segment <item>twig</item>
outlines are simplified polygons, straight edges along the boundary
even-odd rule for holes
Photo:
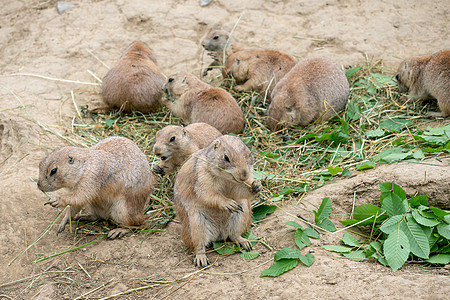
[[[27,73],[13,73],[15,74],[4,75],[7,76],[27,76],[39,78],[49,80],[61,82],[70,83],[80,84],[89,85],[100,86],[102,85],[98,83],[86,82],[79,81],[73,80],[62,79],[46,76],[37,74]]]

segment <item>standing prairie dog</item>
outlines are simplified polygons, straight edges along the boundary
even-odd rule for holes
[[[208,51],[210,55],[214,60],[204,72],[203,75],[204,76],[214,67],[224,66],[227,59],[230,55],[236,52],[244,49],[243,45],[235,41],[235,40],[228,31],[223,30],[219,29],[214,29],[208,33],[201,43],[204,49]],[[221,73],[224,75],[224,72]]]
[[[398,83],[399,91],[403,93],[408,92],[410,97],[418,99],[425,99],[429,98],[436,99],[439,107],[444,117],[450,115],[450,50],[443,50],[432,55],[412,57],[403,61],[400,65],[396,77]]]
[[[139,111],[143,113],[152,113],[157,111],[161,106],[161,102],[163,94],[162,88],[165,80],[157,66],[157,62],[153,54],[143,42],[137,41],[129,45],[122,54],[116,66],[111,69],[103,79],[102,90],[102,96],[103,100],[109,109],[123,110],[126,114],[132,111]]]
[[[221,88],[215,88],[199,79],[194,75],[187,73],[179,73],[170,77],[168,81],[164,86],[164,90],[168,93],[170,99],[174,99],[174,102],[167,100],[163,102],[175,115],[190,123],[204,122],[214,127],[224,134],[229,133],[233,133],[238,134],[242,132],[245,124],[244,117],[241,109],[234,98],[228,92]]]
[[[253,180],[253,171],[254,157],[246,145],[237,137],[225,135],[218,138],[205,148],[194,153],[191,157],[181,168],[175,179],[174,192],[174,202],[177,216],[181,219],[182,226],[181,239],[195,254],[194,264],[199,267],[203,267],[209,264],[205,248],[214,241],[230,239],[239,244],[249,252],[252,247],[250,242],[240,236],[249,229],[251,224],[251,209],[250,202],[261,187],[261,182]]]
[[[206,123],[193,123],[185,127],[170,125],[165,127],[157,132],[153,151],[161,160],[160,163],[153,168],[155,173],[163,175],[172,173],[177,168],[193,153],[209,145],[213,140],[222,135],[217,129]]]
[[[267,112],[268,116],[267,125],[272,130],[278,130],[282,124],[289,125],[300,125],[304,126],[316,120],[327,120],[341,111],[345,108],[348,100],[349,90],[349,83],[344,73],[339,67],[329,60],[324,58],[309,58],[301,61],[294,66],[278,83],[274,89],[271,96],[272,100]]]
[[[264,97],[265,94],[269,95],[269,100],[272,91],[276,84],[294,67],[297,62],[295,58],[287,54],[273,50],[245,50],[234,53],[230,56],[228,58],[225,65],[225,73],[236,80],[236,89],[239,91],[248,91],[252,90],[258,92]]]
[[[39,173],[38,188],[44,192],[51,192],[65,187],[69,193],[64,197],[51,199],[48,203],[63,210],[69,204],[71,211],[66,211],[56,233],[62,232],[69,220],[70,215],[75,217],[82,209],[86,209],[89,215],[80,215],[79,218],[94,219],[98,218],[107,219],[111,218],[118,224],[126,226],[138,226],[145,222],[144,211],[154,187],[154,183],[149,164],[147,158],[134,142],[126,138],[120,137],[110,137],[89,148],[67,147],[58,148],[49,154],[39,165]],[[130,230],[125,228],[117,228],[108,232],[108,240],[120,237]]]

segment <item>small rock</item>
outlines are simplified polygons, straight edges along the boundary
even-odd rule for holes
[[[57,10],[59,14],[63,14],[65,11],[76,7],[76,5],[70,2],[62,1],[58,1],[57,4]]]
[[[200,2],[200,6],[205,6],[209,4],[212,0],[203,0]]]

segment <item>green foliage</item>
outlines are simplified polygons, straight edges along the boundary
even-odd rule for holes
[[[277,206],[273,205],[274,206],[263,204],[253,208],[252,211],[253,212],[252,219],[253,222],[259,221],[264,219],[267,215],[272,213],[276,210]]]
[[[308,267],[312,265],[315,259],[313,254],[309,253],[303,255],[300,250],[310,245],[311,243],[308,237],[315,238],[319,238],[319,234],[314,229],[310,228],[304,228],[299,224],[293,221],[289,221],[285,223],[285,224],[294,228],[295,231],[294,236],[294,240],[296,244],[299,249],[283,248],[277,251],[274,256],[274,262],[269,268],[265,270],[261,273],[260,277],[276,277],[296,267],[299,261]],[[324,206],[321,211],[320,207],[318,210],[322,212],[328,208]]]
[[[251,260],[256,258],[260,255],[259,252],[254,250],[252,251],[241,250],[239,246],[233,243],[221,242],[213,242],[213,247],[216,252],[221,255],[229,255],[241,252],[240,256],[247,260]],[[242,235],[242,237],[250,241],[253,247],[256,243],[256,241],[261,239],[261,237],[257,237],[252,233],[251,229],[250,229]]]
[[[313,211],[313,212],[315,216],[315,221],[316,225],[326,230],[331,232],[336,231],[336,229],[334,225],[327,217],[331,214],[332,210],[332,205],[330,200],[328,197],[322,199],[322,202],[318,210],[319,211]]]
[[[341,240],[345,246],[335,245],[323,245],[325,249],[340,253],[349,259],[354,260],[374,259],[396,270],[402,267],[409,258],[423,262],[438,264],[448,264],[450,260],[450,212],[434,207],[428,207],[427,196],[416,196],[408,199],[404,190],[393,182],[379,183],[381,192],[380,199],[380,207],[369,204],[357,206],[354,211],[353,219],[341,221],[342,225],[349,225],[370,226],[372,231],[369,244],[361,244],[347,232]],[[376,240],[371,239],[376,236]]]

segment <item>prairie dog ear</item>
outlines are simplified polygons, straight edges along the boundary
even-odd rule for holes
[[[187,79],[187,77],[184,77],[182,81],[183,84],[185,84]]]
[[[182,134],[183,136],[187,136],[188,134],[188,133],[185,128],[182,128]]]
[[[74,158],[70,156],[68,158],[68,162],[69,164],[73,164],[74,162]]]
[[[240,65],[240,61],[237,57],[235,60],[235,61],[237,65]]]
[[[221,145],[220,140],[216,140],[212,142],[212,146],[214,150],[217,150],[220,146]]]

